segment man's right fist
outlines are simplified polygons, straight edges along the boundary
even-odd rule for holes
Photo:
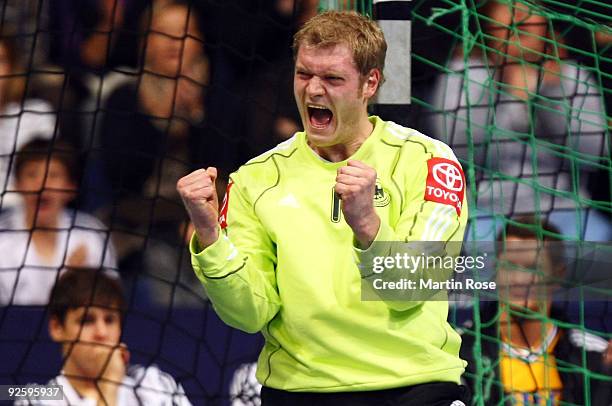
[[[217,241],[219,234],[219,225],[218,221],[219,213],[219,207],[215,183],[217,176],[217,168],[210,167],[205,170],[199,169],[191,173],[180,179],[177,183],[177,190],[194,225],[201,247],[205,248]]]

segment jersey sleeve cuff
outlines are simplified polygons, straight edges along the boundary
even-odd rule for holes
[[[189,247],[191,255],[191,259],[192,265],[196,274],[199,278],[214,279],[220,279],[234,273],[242,267],[244,261],[239,257],[237,248],[231,242],[225,233],[220,233],[219,237],[216,242],[204,249],[203,250],[195,232],[190,241]]]
[[[353,247],[353,254],[357,265],[360,271],[362,278],[367,277],[372,275],[373,262],[375,257],[386,256],[390,255],[390,251],[391,247],[389,243],[393,242],[396,238],[394,231],[389,225],[382,221],[381,222],[377,235],[371,245],[365,250],[358,248],[354,242]]]

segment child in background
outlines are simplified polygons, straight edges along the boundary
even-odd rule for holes
[[[516,224],[508,223],[498,236],[498,256],[497,281],[499,302],[482,302],[480,306],[481,342],[476,346],[476,336],[473,331],[466,331],[462,337],[461,358],[469,362],[464,378],[477,396],[481,397],[487,405],[492,404],[532,405],[589,404],[596,406],[609,406],[612,399],[612,382],[599,378],[611,374],[609,355],[612,351],[612,341],[579,326],[570,327],[567,322],[559,323],[560,309],[554,309],[553,294],[562,284],[566,277],[565,260],[562,243],[558,238],[560,231],[554,226],[533,216],[523,216],[515,219]],[[475,382],[479,372],[483,383],[481,391]],[[483,372],[478,371],[477,358],[484,367]],[[542,230],[542,236],[538,235],[537,230]]]
[[[120,342],[126,305],[119,281],[104,270],[90,269],[68,269],[59,279],[52,292],[49,302],[49,332],[52,340],[62,345],[63,367],[60,375],[50,381],[48,385],[62,385],[63,401],[46,401],[35,399],[19,400],[15,405],[106,405],[125,406],[140,405],[155,406],[160,405],[191,406],[182,388],[172,377],[153,366],[145,367],[137,365],[128,367],[129,353],[126,345]]]

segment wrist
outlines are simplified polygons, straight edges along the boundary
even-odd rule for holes
[[[203,250],[215,243],[218,239],[220,234],[220,228],[217,224],[214,228],[204,227],[198,227],[196,226],[195,230],[198,242],[201,249]]]
[[[108,380],[102,379],[98,384],[99,391],[103,401],[105,402],[106,406],[117,406],[117,401],[120,383]]]
[[[381,221],[377,214],[375,212],[370,215],[362,217],[356,226],[353,230],[354,235],[356,243],[358,244],[358,248],[363,249],[369,248],[372,243],[375,239],[380,227]]]

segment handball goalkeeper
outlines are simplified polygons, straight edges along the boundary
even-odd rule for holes
[[[262,331],[266,342],[258,361],[257,378],[262,384],[263,405],[462,405],[467,402],[464,388],[458,384],[466,363],[459,358],[460,336],[446,323],[448,303],[444,301],[362,301],[361,282],[372,259],[379,241],[462,241],[467,217],[464,175],[450,147],[415,131],[367,114],[367,106],[381,85],[387,44],[377,24],[356,13],[330,11],[312,18],[295,36],[293,46],[295,58],[294,93],[304,129],[266,153],[247,162],[231,176],[221,209],[215,190],[216,168],[200,169],[180,179],[177,187],[196,230],[190,244],[193,266],[220,317],[231,326],[253,333]]]

